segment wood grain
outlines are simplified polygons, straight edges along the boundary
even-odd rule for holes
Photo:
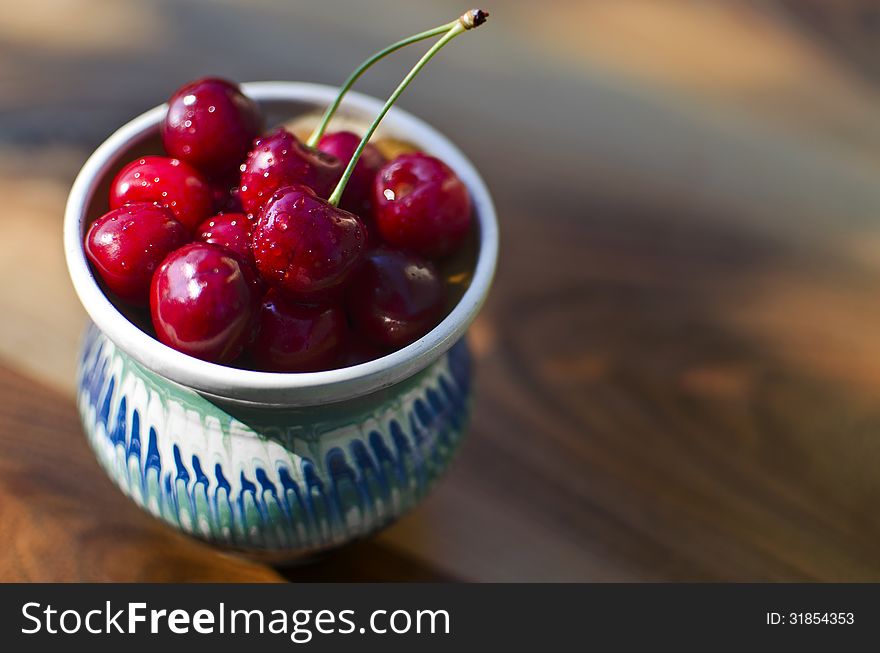
[[[240,581],[263,582],[276,581],[280,578],[270,569],[219,553],[171,531],[136,508],[104,477],[86,444],[71,399],[21,376],[0,368],[0,536],[5,544],[0,550],[0,578],[6,581]]]
[[[536,17],[533,2],[504,2],[478,37],[465,37],[407,91],[402,103],[452,136],[480,168],[495,196],[502,222],[502,253],[495,289],[470,335],[478,357],[477,400],[472,431],[449,475],[417,510],[377,537],[282,570],[242,561],[172,533],[144,516],[110,486],[86,449],[73,408],[73,360],[83,315],[66,278],[60,251],[60,220],[67,188],[83,158],[115,126],[157,102],[180,82],[208,71],[241,79],[299,79],[334,82],[378,44],[450,18],[446,2],[349,4],[340,0],[294,5],[268,0],[242,5],[189,0],[152,13],[133,0],[116,2],[109,25],[143,19],[139,38],[122,44],[85,20],[101,2],[85,0],[63,38],[40,19],[40,2],[27,4],[0,31],[0,71],[10,83],[0,98],[0,184],[7,188],[0,257],[0,519],[0,580],[424,580],[429,581],[880,580],[876,548],[880,535],[880,307],[880,94],[877,87],[876,10],[867,2],[565,0]],[[365,76],[362,90],[384,96],[406,66],[404,55]],[[215,33],[228,35],[218,51]]]

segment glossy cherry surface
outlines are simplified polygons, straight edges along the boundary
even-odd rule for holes
[[[252,246],[257,270],[268,283],[280,289],[293,299],[312,299],[326,296],[341,289],[361,260],[365,249],[366,233],[364,225],[358,217],[334,206],[316,196],[310,188],[301,185],[282,188],[269,200],[256,223],[252,236]]]
[[[109,201],[111,208],[117,208],[129,202],[152,202],[170,209],[181,223],[191,230],[213,213],[214,195],[211,187],[197,170],[188,164],[178,159],[159,156],[144,156],[126,165],[117,175],[111,184]]]
[[[367,222],[372,214],[372,196],[376,175],[385,163],[385,159],[379,150],[372,144],[367,144],[357,162],[340,201],[340,206],[345,209],[356,214]],[[340,161],[342,168],[347,166],[362,138],[353,132],[345,131],[325,134],[320,140],[317,146],[319,150],[333,156]]]
[[[267,137],[257,140],[242,166],[239,193],[243,209],[257,218],[260,210],[274,193],[281,188],[294,184],[303,184],[313,189],[318,196],[327,198],[342,174],[343,167],[337,158],[306,146],[287,130],[280,128]]]
[[[164,261],[153,277],[150,293],[150,305],[153,325],[160,341],[179,351],[204,360],[220,363],[230,362],[236,358],[253,335],[253,315],[256,304],[252,286],[238,258],[221,247],[205,243],[191,243],[171,253]]]
[[[199,225],[195,233],[197,240],[225,247],[239,255],[244,260],[253,264],[253,258],[250,239],[252,224],[244,213],[222,213],[209,218]]]
[[[384,241],[394,246],[432,258],[448,256],[459,247],[467,235],[471,224],[471,202],[466,186],[448,166],[438,159],[422,153],[408,153],[400,156],[388,163],[379,171],[374,184],[374,217],[379,231]]]
[[[347,308],[356,330],[374,344],[384,348],[399,348],[414,341],[432,329],[442,317],[445,299],[445,286],[436,268],[431,262],[416,255],[386,248],[379,248],[370,252],[347,290],[346,299]]]
[[[304,304],[292,302],[272,288],[265,296],[259,310],[258,334],[251,351],[252,358],[259,368],[269,371],[292,372],[318,371],[333,368],[346,341],[347,327],[345,312],[339,304]]]
[[[169,253],[189,241],[189,231],[176,220],[170,210],[150,203],[134,203],[113,210],[94,221],[90,226],[85,239],[85,253],[108,288],[126,302],[137,305],[148,305],[150,283],[154,271]]]
[[[187,162],[209,175],[222,175],[236,170],[244,160],[254,140],[262,131],[263,119],[259,108],[255,102],[243,94],[237,85],[223,79],[203,78],[184,85],[171,96],[167,115],[162,125],[162,141],[168,154]]]

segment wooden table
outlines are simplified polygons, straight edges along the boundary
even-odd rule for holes
[[[456,3],[343,3],[251,2],[248,6],[200,1],[158,3],[39,0],[19,6],[0,22],[0,180],[3,190],[0,251],[0,580],[880,580],[880,105],[876,10],[868,0],[841,2],[568,1],[540,10],[526,1],[498,3],[489,25],[445,51],[401,102],[454,137],[483,172],[496,197],[503,230],[501,263],[493,295],[471,334],[479,358],[478,397],[472,432],[454,469],[422,507],[382,534],[302,567],[275,569],[222,555],[147,518],[111,487],[85,446],[73,405],[74,355],[84,316],[66,277],[60,242],[61,214],[68,186],[86,154],[116,126],[157,102],[185,79],[212,72],[242,79],[340,80],[362,56],[394,38],[449,19],[461,9]],[[366,93],[385,95],[415,52],[372,72],[361,84]]]

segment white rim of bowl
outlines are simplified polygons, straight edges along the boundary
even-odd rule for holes
[[[217,398],[243,403],[296,407],[332,403],[369,394],[400,382],[430,365],[462,337],[484,303],[492,282],[498,255],[498,226],[493,202],[484,181],[464,154],[437,130],[404,110],[393,108],[382,122],[382,134],[405,139],[447,163],[466,184],[472,196],[479,234],[477,261],[471,283],[455,307],[430,333],[404,348],[373,361],[341,369],[304,373],[271,373],[234,368],[199,360],[166,346],[129,321],[104,294],[94,276],[84,253],[83,242],[86,216],[98,184],[118,161],[124,148],[156,131],[168,107],[163,104],[142,114],[118,129],[90,155],[71,188],[64,216],[64,247],[68,269],[76,292],[93,323],[123,351],[150,370],[170,380]],[[297,102],[321,108],[334,99],[337,88],[318,84],[270,81],[241,84],[243,91],[258,102]],[[347,95],[339,114],[369,120],[379,112],[382,101],[353,91]]]

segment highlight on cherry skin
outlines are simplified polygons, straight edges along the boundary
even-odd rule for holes
[[[389,244],[433,258],[443,258],[458,249],[470,230],[472,207],[467,188],[449,167],[437,158],[421,153],[411,153],[399,156],[381,168],[375,177],[374,188],[375,218],[380,235]]]
[[[216,362],[230,362],[239,356],[253,336],[253,315],[256,303],[252,284],[243,270],[243,265],[235,255],[220,246],[204,243],[190,243],[171,253],[153,276],[150,295],[151,316],[157,336],[162,343],[195,357]]]
[[[220,213],[207,219],[199,225],[195,231],[196,239],[200,241],[221,246],[239,255],[241,259],[253,266],[253,255],[250,241],[251,237],[252,223],[244,213],[230,212],[232,213]]]
[[[268,136],[255,141],[241,168],[239,193],[243,208],[246,212],[257,216],[265,204],[277,190],[295,184],[301,184],[313,189],[317,195],[327,198],[343,172],[341,162],[333,156],[307,147],[285,128],[279,128]]]
[[[168,254],[187,243],[189,239],[188,231],[175,217],[169,209],[150,203],[141,202],[128,204],[107,213],[92,223],[85,237],[85,253],[110,291],[129,304],[142,305],[148,301],[150,285],[154,271]]]
[[[286,187],[275,193],[265,206],[254,228],[251,242],[257,270],[266,282],[293,298],[306,301],[329,297],[340,292],[358,265],[366,247],[367,233],[362,221],[355,215],[334,206],[318,197],[310,187],[300,185]]]
[[[191,230],[212,213],[214,205],[214,197],[212,189],[208,182],[195,168],[178,159],[162,156],[150,155],[136,159],[120,170],[111,185],[109,202],[111,210],[132,202],[151,202],[170,209],[177,219]]]
[[[168,101],[168,111],[161,130],[163,146],[170,156],[185,161],[205,174],[216,177],[222,177],[237,173],[239,165],[249,150],[253,141],[262,131],[264,121],[259,108],[255,102],[243,94],[237,85],[225,80],[216,78],[203,78],[186,84],[178,89]]]
[[[111,300],[150,310],[153,337],[175,350],[206,361],[277,372],[310,372],[360,364],[405,346],[426,335],[441,320],[449,304],[444,265],[463,251],[473,229],[470,197],[464,184],[444,162],[421,151],[386,160],[379,142],[369,142],[383,117],[423,66],[454,37],[484,22],[486,14],[475,10],[450,23],[392,44],[361,64],[343,86],[309,139],[304,142],[282,127],[266,128],[260,107],[233,82],[207,77],[183,85],[171,96],[161,130],[164,152],[147,152],[122,167],[111,182],[106,212],[86,227],[84,253]],[[365,69],[404,45],[441,35],[398,86],[365,132],[325,131],[346,92]]]

